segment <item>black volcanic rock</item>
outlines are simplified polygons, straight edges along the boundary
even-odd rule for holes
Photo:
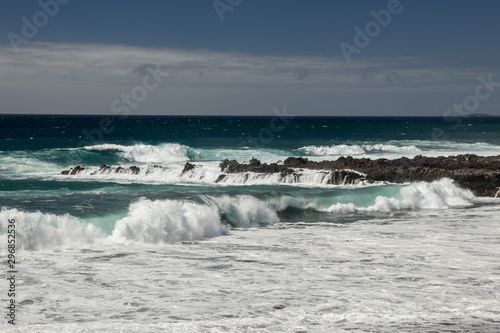
[[[249,161],[249,165],[256,167],[260,166],[261,164],[260,160],[256,159],[253,156],[252,159]]]
[[[130,169],[132,174],[139,174],[140,172],[140,168],[136,166],[132,166],[128,169]]]
[[[383,182],[400,183],[422,181],[431,182],[443,178],[452,178],[459,186],[471,190],[476,196],[488,196],[493,197],[500,193],[500,156],[483,157],[472,154],[444,157],[426,157],[419,155],[411,159],[404,157],[392,160],[384,159],[373,160],[366,158],[341,157],[334,161],[310,161],[306,158],[298,157],[289,157],[281,164],[274,163],[268,164],[252,158],[249,164],[240,163],[235,160],[224,160],[219,165],[223,173],[215,180],[216,184],[222,181],[228,176],[225,174],[240,173],[247,173],[243,177],[248,178],[250,172],[271,174],[279,173],[284,181],[289,176],[298,181],[303,175],[303,169],[321,170],[326,176],[329,172],[327,184],[353,184],[361,182]],[[104,164],[99,168],[99,173],[128,173],[137,174],[141,171],[139,167],[133,166],[127,169],[122,167],[110,167]],[[75,175],[86,169],[83,167],[78,166],[60,172],[65,175]],[[196,167],[194,164],[186,163],[183,173]],[[152,168],[165,168],[155,164]],[[151,169],[147,169],[147,175]]]
[[[500,186],[500,156],[483,157],[472,154],[444,157],[426,157],[419,155],[411,159],[404,157],[392,160],[382,159],[373,160],[365,158],[357,159],[350,157],[341,157],[334,161],[326,161],[316,162],[301,158],[290,157],[284,161],[284,165],[290,167],[298,167],[312,169],[348,169],[365,173],[368,181],[384,181],[398,183],[421,181],[431,182],[445,177],[453,179],[459,186],[469,189],[477,196],[495,196]]]
[[[218,183],[225,179],[227,175],[221,174],[215,181],[215,183]]]
[[[264,173],[279,173],[283,175],[289,174],[293,172],[293,170],[283,165],[279,165],[276,163],[266,164],[268,163],[262,163],[258,160],[252,159],[250,164],[245,164],[239,163],[235,160],[225,160],[219,164],[222,172],[231,173],[253,172]]]
[[[196,167],[195,165],[188,162],[187,162],[184,167],[181,173],[181,175],[190,170],[194,169]]]
[[[77,166],[73,168],[71,168],[68,170],[64,170],[60,173],[62,174],[67,175],[75,175],[86,169],[83,167]]]

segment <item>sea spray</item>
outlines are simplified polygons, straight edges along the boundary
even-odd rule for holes
[[[225,216],[230,224],[236,227],[248,227],[271,224],[279,221],[276,211],[271,209],[266,203],[254,197],[246,195],[241,195],[232,197],[225,195],[220,197],[206,196],[203,199],[212,206],[217,208],[219,212]]]
[[[165,163],[180,162],[189,160],[187,148],[186,146],[176,143],[165,143],[157,146],[142,144],[127,146],[116,144],[103,144],[83,147],[87,150],[115,150],[120,151],[123,158],[131,162],[152,163]]]
[[[339,144],[341,145],[323,146],[307,146],[299,148],[298,150],[310,156],[337,156],[339,155],[344,156],[368,154],[373,154],[382,152],[401,153],[421,153],[422,150],[413,145],[407,146],[398,146],[391,144],[357,145],[353,145]]]
[[[143,198],[131,204],[128,216],[116,222],[115,228],[111,237],[116,241],[133,241],[153,244],[162,243],[171,243],[179,241],[192,240],[218,236],[223,234],[227,231],[222,225],[218,214],[216,210],[210,207],[190,202],[175,200],[151,200]]]
[[[397,195],[391,197],[383,196],[377,196],[373,204],[366,207],[361,207],[357,206],[352,203],[336,203],[322,211],[340,214],[359,212],[386,212],[398,210],[419,209],[444,209],[452,207],[461,207],[473,205],[474,196],[471,191],[462,189],[456,186],[452,179],[444,178],[431,183],[424,182],[420,182],[408,185],[402,188]]]
[[[0,212],[0,222],[2,225],[2,234],[6,229],[6,221],[10,218],[15,218],[17,222],[16,238],[18,246],[22,249],[27,250],[34,250],[72,245],[73,246],[93,244],[96,239],[101,239],[105,237],[104,232],[92,224],[88,224],[83,221],[68,214],[63,215],[45,214],[41,212],[26,212],[15,209],[2,208]]]

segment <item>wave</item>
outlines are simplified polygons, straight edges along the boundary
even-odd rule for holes
[[[288,157],[294,155],[294,152],[285,150],[266,148],[261,148],[257,149],[253,148],[190,148],[188,151],[192,161],[221,161],[227,159],[231,160],[234,159],[243,163],[243,162],[248,161],[254,157],[256,157],[263,162],[275,162],[286,159]]]
[[[470,153],[480,156],[491,156],[500,155],[500,146],[494,144],[482,142],[467,143],[466,142],[420,140],[392,140],[384,143],[361,143],[330,145],[310,145],[299,148],[297,151],[313,159],[328,156],[335,157],[346,156],[350,156],[393,159],[405,156],[409,158],[419,155],[430,157],[447,156],[458,155]]]
[[[366,207],[359,207],[351,203],[336,203],[322,211],[332,213],[343,214],[361,212],[386,212],[398,210],[423,209],[445,209],[453,207],[457,207],[472,206],[474,201],[475,197],[471,191],[459,188],[455,184],[453,180],[446,178],[430,183],[424,182],[414,183],[402,188],[399,194],[399,198],[382,196],[376,196],[374,204]]]
[[[342,145],[322,146],[305,146],[298,149],[298,150],[303,152],[307,155],[314,156],[339,156],[370,154],[384,152],[402,153],[407,152],[418,153],[422,152],[422,150],[413,145],[409,146],[398,146],[390,144],[358,145],[350,145],[340,144]]]
[[[43,161],[36,158],[30,157],[21,156],[13,154],[10,156],[4,156],[0,155],[0,171],[5,175],[18,175],[16,176],[25,175],[44,175],[56,172],[62,167],[56,164],[48,162]]]
[[[88,245],[93,243],[97,239],[104,238],[105,234],[101,229],[92,224],[88,224],[83,221],[68,214],[62,215],[57,215],[38,212],[26,212],[15,209],[2,208],[0,212],[1,233],[5,234],[7,229],[8,219],[15,219],[16,227],[16,246],[26,250],[35,250],[50,247],[69,246]]]
[[[174,200],[160,200],[152,201],[148,199],[142,199],[131,204],[128,216],[116,222],[115,228],[111,236],[116,242],[133,241],[152,244],[163,243],[173,243],[179,241],[194,240],[218,236],[223,234],[227,231],[222,224],[218,212],[214,208],[190,202]]]
[[[103,144],[83,147],[86,150],[95,150],[99,151],[108,150],[113,150],[121,152],[121,156],[126,160],[131,162],[150,163],[167,163],[184,162],[189,160],[188,153],[188,147],[177,143],[165,143],[157,146],[144,144],[138,144],[129,146],[114,144]]]
[[[430,183],[420,182],[404,186],[398,185],[381,186],[351,190],[321,191],[314,193],[263,193],[251,195],[242,194],[234,195],[195,195],[190,199],[176,200],[168,199],[154,200],[142,198],[129,204],[128,212],[121,214],[115,213],[98,218],[94,217],[87,220],[69,215],[57,215],[39,212],[26,212],[16,209],[3,208],[0,212],[0,234],[6,234],[8,219],[16,219],[17,242],[22,249],[31,250],[59,247],[87,246],[97,242],[120,244],[130,242],[153,244],[171,243],[204,239],[224,235],[232,228],[246,228],[278,223],[290,213],[301,212],[302,216],[312,213],[348,217],[352,214],[409,210],[447,209],[471,206],[480,201],[470,191],[459,188],[449,178]],[[335,221],[326,217],[323,221]],[[361,214],[355,220],[363,219]]]
[[[214,197],[208,196],[204,197],[204,201],[208,203],[212,207],[216,207],[219,213],[223,215],[231,225],[238,227],[249,227],[280,222],[276,211],[272,210],[266,203],[254,197],[246,195],[241,195],[234,197],[226,195],[221,197]]]
[[[275,211],[271,210],[265,203],[251,196],[220,197],[205,197],[200,199],[200,203],[187,200],[153,200],[142,198],[130,204],[127,215],[122,218],[117,218],[120,214],[115,213],[99,218],[91,218],[92,223],[68,214],[60,215],[39,212],[26,212],[15,209],[2,208],[0,212],[0,234],[6,234],[8,219],[16,219],[16,240],[19,248],[26,250],[35,250],[59,247],[88,246],[93,244],[97,241],[108,243],[119,243],[136,242],[150,244],[174,243],[181,241],[191,241],[214,237],[226,234],[231,227],[250,227],[279,222]],[[112,234],[106,233],[106,229],[110,229]]]

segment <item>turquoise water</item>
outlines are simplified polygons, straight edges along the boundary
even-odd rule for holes
[[[474,118],[452,121],[440,118],[276,117],[149,117],[108,118],[103,116],[3,115],[0,119],[3,129],[0,135],[0,205],[5,213],[11,210],[40,214],[34,217],[39,224],[47,216],[63,217],[96,226],[109,235],[113,233],[116,222],[129,217],[137,203],[155,203],[152,214],[169,214],[160,202],[192,203],[200,207],[208,207],[218,215],[218,222],[225,228],[268,225],[277,222],[348,222],[402,212],[416,208],[435,208],[417,195],[401,193],[402,188],[412,185],[369,184],[326,185],[319,173],[304,174],[300,180],[284,180],[271,175],[230,175],[226,181],[216,184],[215,179],[223,173],[217,164],[227,158],[244,162],[254,157],[265,162],[279,162],[290,156],[305,156],[314,160],[335,159],[341,156],[384,158],[412,157],[419,154],[433,156],[472,153],[483,155],[500,155],[500,118]],[[99,167],[103,164],[122,167],[140,166],[141,174],[98,174]],[[85,166],[87,172],[75,176],[61,176],[60,172],[77,165]],[[450,184],[437,184],[434,189],[416,189],[426,196],[437,193]],[[181,175],[183,165],[187,162],[196,164],[195,170]],[[386,198],[386,203],[379,203],[377,197]],[[444,202],[456,200],[453,194]],[[102,126],[104,120],[109,126]]]
[[[113,120],[114,129],[98,129],[105,116],[14,116],[4,115],[0,119],[0,237],[6,245],[8,220],[16,220],[16,329],[20,332],[202,332],[209,331],[268,332],[321,331],[439,332],[444,330],[498,332],[498,280],[500,263],[498,258],[500,198],[479,198],[445,178],[431,183],[392,184],[359,182],[341,185],[328,185],[330,170],[295,170],[294,176],[249,173],[225,174],[218,165],[224,158],[248,162],[253,156],[265,162],[279,162],[290,156],[304,156],[312,160],[332,160],[342,156],[394,159],[403,156],[445,156],[461,154],[500,155],[499,118],[474,118],[457,123],[438,118],[327,118],[231,117],[133,117]],[[77,165],[85,169],[75,176],[60,173]],[[195,164],[195,168],[183,173],[185,162]],[[7,259],[7,246],[1,245],[0,256]],[[100,167],[104,164],[113,167],[112,172]],[[9,325],[0,321],[0,331]],[[130,166],[141,168],[133,173]]]

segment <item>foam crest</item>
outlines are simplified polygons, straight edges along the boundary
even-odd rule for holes
[[[399,198],[383,196],[377,196],[373,205],[366,207],[358,207],[351,203],[337,203],[322,211],[340,214],[344,214],[358,212],[385,212],[397,210],[418,209],[445,209],[455,207],[471,206],[475,197],[471,191],[462,189],[456,186],[451,179],[446,178],[430,183],[422,182],[411,184],[402,188],[399,193]]]
[[[226,232],[225,228],[221,225],[219,216],[217,210],[213,208],[195,203],[175,200],[160,200],[152,201],[148,199],[141,199],[130,205],[128,216],[116,222],[115,228],[111,236],[113,240],[120,242],[133,241],[137,242],[157,244],[158,243],[172,243],[180,241],[193,240],[219,236]]]
[[[217,208],[219,212],[225,216],[233,226],[240,227],[248,227],[271,224],[280,221],[275,211],[270,208],[267,204],[252,196],[242,195],[232,197],[225,195],[221,197],[205,197],[206,201],[213,207]]]
[[[365,153],[364,149],[357,145],[349,145],[341,144],[343,145],[323,146],[305,146],[298,149],[306,153],[305,154],[313,156],[324,156],[347,155],[359,155]]]
[[[370,153],[378,153],[382,152],[397,153],[402,153],[406,152],[417,153],[422,151],[414,145],[406,146],[398,146],[390,144],[359,145],[349,145],[341,144],[343,145],[321,146],[305,146],[298,149],[302,151],[311,156],[317,156],[360,155]]]
[[[397,152],[421,152],[422,150],[413,145],[407,146],[399,146],[388,144],[377,144],[373,145],[363,145],[362,147],[365,151],[369,152],[374,151],[378,151]]]
[[[87,150],[117,150],[121,152],[121,156],[125,159],[132,162],[153,163],[160,163],[181,162],[189,160],[187,147],[176,143],[168,143],[156,146],[152,145],[140,144],[129,146],[114,144],[103,144],[84,147]]]
[[[27,250],[35,250],[72,245],[86,245],[91,244],[97,239],[106,237],[102,230],[95,226],[87,223],[68,214],[63,215],[45,214],[41,212],[26,212],[15,209],[9,209],[3,208],[0,212],[0,219],[2,234],[6,233],[8,223],[8,219],[16,219],[16,243],[19,248]]]
[[[196,149],[190,149],[189,154],[190,158],[192,156],[194,161],[217,161],[219,162],[225,159],[233,160],[232,159],[244,162],[248,161],[254,157],[258,157],[261,162],[273,163],[279,160],[283,160],[292,155],[294,152],[268,148],[248,149],[242,148],[219,148],[215,149],[205,148],[198,148]]]

